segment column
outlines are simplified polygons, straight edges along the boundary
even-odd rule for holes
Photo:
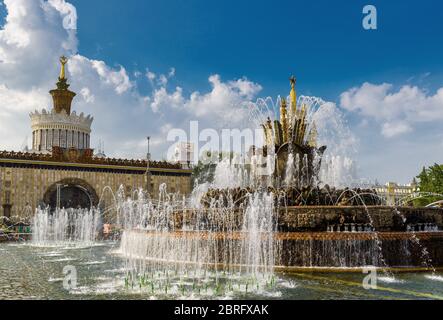
[[[44,130],[46,131],[46,139],[45,143],[46,145],[45,150],[49,150],[49,140],[50,142],[49,137],[49,129]]]
[[[51,131],[51,151],[52,149],[52,148],[55,144],[55,136],[54,138],[55,134],[55,130],[53,128]]]
[[[72,146],[72,132],[71,130],[67,130],[67,148],[71,148]]]
[[[42,131],[42,135],[41,148],[43,149],[41,149],[42,151],[46,150],[46,131],[44,128]]]
[[[62,148],[66,148],[66,135],[65,137],[66,132],[65,130],[61,130],[60,133],[61,146]]]
[[[42,135],[42,130],[38,130],[37,133],[37,150],[40,151],[41,151],[41,147]]]

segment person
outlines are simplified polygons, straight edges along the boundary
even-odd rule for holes
[[[104,224],[103,227],[103,233],[106,234],[110,234],[112,231],[112,226],[109,224]]]

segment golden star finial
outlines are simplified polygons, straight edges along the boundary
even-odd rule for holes
[[[295,76],[292,75],[290,78],[290,82],[292,87],[294,88],[296,84],[296,80],[297,81]]]
[[[65,65],[67,64],[68,60],[66,56],[62,56],[61,58],[60,56],[61,69],[60,74],[60,78],[59,76],[60,80],[61,80],[65,79]]]

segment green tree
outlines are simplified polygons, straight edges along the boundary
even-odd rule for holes
[[[235,155],[233,152],[223,152],[215,153],[211,151],[206,151],[206,152],[199,161],[197,165],[193,169],[192,178],[193,188],[198,184],[209,182],[207,183],[213,183],[214,181],[215,172],[217,165],[220,161],[224,159],[228,159],[232,161]]]
[[[199,162],[193,169],[192,177],[193,187],[194,187],[198,184],[207,182],[212,183],[214,180],[214,175],[216,167],[216,164],[212,163],[207,164],[201,161],[199,161]]]
[[[436,164],[428,168],[424,167],[421,173],[416,178],[420,181],[418,185],[420,192],[424,193],[428,192],[430,193],[441,194],[443,195],[443,166]],[[425,206],[434,202],[441,200],[443,200],[443,196],[428,196],[417,200],[413,203],[417,206]]]

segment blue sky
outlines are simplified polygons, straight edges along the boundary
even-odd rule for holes
[[[5,101],[28,101],[25,93],[31,91],[34,103],[24,104],[22,109],[27,111],[46,102],[47,91],[54,83],[50,71],[56,73],[56,56],[65,52],[77,56],[71,70],[73,89],[83,94],[76,101],[77,110],[92,113],[96,119],[94,126],[95,137],[108,141],[108,156],[142,156],[144,152],[143,137],[149,131],[158,136],[153,149],[161,158],[165,151],[161,137],[166,127],[186,125],[186,121],[200,117],[202,112],[183,113],[179,106],[187,110],[199,106],[212,111],[202,122],[210,126],[219,122],[214,95],[215,88],[222,87],[227,90],[228,102],[288,94],[288,76],[295,74],[298,79],[298,93],[317,96],[334,103],[342,113],[358,143],[356,157],[360,176],[383,181],[409,182],[422,166],[440,162],[443,156],[443,132],[440,125],[443,118],[443,77],[443,3],[429,0],[415,1],[400,0],[380,1],[341,0],[291,1],[253,1],[165,0],[159,1],[117,0],[3,0],[0,9],[0,24],[6,27],[7,6],[10,12],[27,12],[12,23],[15,27],[8,31],[11,38],[26,39],[23,35],[30,35],[30,44],[12,46],[0,37],[0,59],[2,48],[8,58],[23,59],[26,49],[34,56],[27,62],[34,70],[27,77],[8,72],[7,63],[0,64],[0,96],[5,95]],[[368,31],[362,28],[362,9],[367,4],[375,5],[378,11],[378,30]],[[27,119],[16,114],[24,126],[17,130],[17,139],[0,141],[0,150],[22,140],[29,127]],[[72,13],[73,7],[76,11],[76,28],[71,32],[60,27],[61,18]],[[244,84],[250,91],[238,94],[238,79],[246,79]],[[159,86],[158,81],[161,75],[168,75],[172,67],[176,71]],[[42,10],[34,3],[50,3],[51,10]],[[156,76],[157,84],[150,81],[147,76],[148,70]],[[40,21],[31,27],[31,17]],[[134,118],[122,122],[123,115]],[[212,74],[220,77],[208,81]],[[3,108],[10,111],[10,106],[5,104]],[[26,9],[19,11],[18,3]],[[199,91],[195,101],[191,97]],[[93,61],[104,61],[101,66]]]
[[[275,96],[286,89],[288,74],[295,73],[299,79],[299,90],[322,96],[330,101],[336,99],[339,93],[361,82],[403,82],[414,76],[432,71],[433,76],[427,80],[430,89],[441,83],[443,44],[442,22],[443,18],[443,3],[432,1],[370,1],[377,6],[379,14],[379,31],[365,31],[361,26],[363,7],[368,1],[318,1],[221,1],[187,0],[145,1],[73,0],[79,14],[78,31],[81,52],[93,58],[104,59],[111,64],[124,64],[128,69],[148,66],[159,73],[173,66],[177,69],[177,81],[189,90],[199,89],[208,84],[206,78],[208,74],[215,72],[228,79],[246,76],[264,86],[263,94]]]

